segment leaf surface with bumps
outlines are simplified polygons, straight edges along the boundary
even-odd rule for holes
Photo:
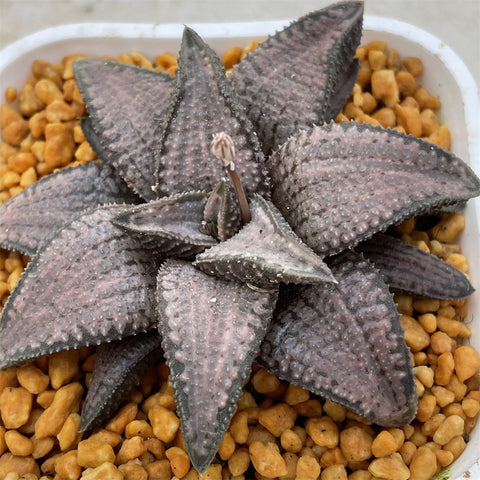
[[[167,260],[160,270],[158,276],[159,329],[163,339],[162,344],[171,373],[179,417],[187,451],[194,467],[201,473],[208,467],[216,453],[227,429],[241,393],[243,384],[248,375],[271,318],[277,294],[255,291],[240,283],[221,280],[205,274],[186,262]]]
[[[78,218],[65,226],[31,261],[4,306],[0,319],[0,368],[5,368],[58,351],[115,340],[153,328],[155,324],[156,308],[154,297],[158,260],[150,250],[142,249],[136,240],[110,222],[113,215],[124,209],[124,204],[101,207]]]
[[[329,121],[334,118],[352,91],[359,63],[353,58],[360,40],[362,28],[363,2],[345,2],[330,6],[301,18],[260,44],[235,66],[229,78],[232,82],[262,143],[264,153],[268,154],[282,144],[292,135],[300,130]]]
[[[109,343],[105,343],[96,348],[96,352],[94,369],[85,400],[82,405],[81,420],[81,431],[87,431],[110,418],[121,405],[148,370],[161,360],[163,353],[161,346],[161,338],[156,329]]]
[[[321,284],[298,287],[297,295],[274,315],[274,319],[262,345],[259,361],[264,367],[286,380],[343,405],[378,425],[399,426],[409,423],[415,415],[417,404],[416,388],[408,350],[405,343],[398,312],[388,289],[372,265],[357,253],[347,251],[334,258],[329,264],[338,284]]]
[[[188,192],[167,197],[154,201],[136,206],[132,206],[115,216],[112,222],[126,231],[142,237],[142,244],[149,243],[151,247],[156,249],[156,252],[167,255],[185,257],[194,255],[217,243],[214,237],[201,232],[200,228],[204,217],[204,211],[209,195],[204,192]]]
[[[195,258],[194,265],[209,274],[229,280],[234,280],[265,289],[276,288],[280,282],[302,284],[335,281],[326,264],[306,245],[298,238],[273,204],[265,200],[260,195],[254,195],[250,203],[252,217],[251,221],[229,240],[220,243],[201,253]]]
[[[119,177],[111,167],[100,162],[91,162],[86,164],[67,168],[42,178],[19,193],[4,203],[0,205],[0,245],[30,255],[34,255],[41,244],[47,241],[65,224],[86,211],[107,203],[136,203],[139,199],[128,188],[124,181]]]
[[[235,166],[247,195],[255,191],[268,195],[269,189],[263,155],[251,125],[239,104],[217,56],[193,30],[186,28],[183,36],[179,59],[175,88],[167,115],[167,120],[161,141],[161,159],[157,173],[158,184],[156,190],[158,197],[167,196],[181,191],[212,190],[225,174],[224,166],[209,150],[214,134],[224,131],[232,137],[236,148]]]
[[[425,141],[390,130],[365,124],[343,122],[338,124],[332,123],[303,132],[286,142],[268,161],[272,183],[272,200],[299,237],[321,256],[334,254],[352,246],[393,224],[399,223],[404,219],[466,200],[480,194],[480,181],[466,164],[452,153]]]
[[[159,151],[159,141],[162,129],[161,118],[169,103],[169,96],[171,92],[171,77],[165,73],[112,61],[99,59],[82,59],[73,63],[73,70],[77,84],[85,102],[89,117],[84,133],[98,157],[104,161],[111,162],[121,176],[134,191],[146,200],[156,199],[156,195],[152,189]]]
[[[359,244],[356,249],[372,262],[379,271],[386,284],[394,290],[406,293],[432,298],[450,300],[456,300],[464,298],[473,293],[474,289],[465,274],[458,269],[437,257],[415,246],[384,234],[377,234],[371,238]]]

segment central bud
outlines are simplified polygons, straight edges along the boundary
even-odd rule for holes
[[[235,147],[232,137],[225,132],[220,132],[213,135],[213,138],[210,149],[213,155],[220,159],[230,175],[238,200],[239,204],[242,223],[245,224],[249,223],[251,219],[251,215],[246,196],[238,175],[235,169],[234,159],[235,157]]]

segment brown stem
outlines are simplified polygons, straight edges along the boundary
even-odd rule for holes
[[[251,215],[247,199],[242,185],[239,177],[236,171],[233,167],[233,161],[227,169],[230,175],[238,200],[239,204],[242,223],[245,224],[249,223],[251,219]]]

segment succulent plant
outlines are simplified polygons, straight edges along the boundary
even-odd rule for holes
[[[480,192],[480,182],[466,164],[444,149],[395,131],[363,124],[331,122],[351,92],[359,66],[354,56],[362,32],[362,2],[347,2],[307,15],[259,45],[227,77],[215,53],[190,28],[185,29],[175,78],[153,71],[99,59],[77,60],[73,71],[90,115],[81,122],[85,135],[101,161],[62,170],[39,181],[0,207],[0,245],[33,256],[2,311],[0,329],[0,369],[14,366],[54,352],[89,345],[98,345],[95,369],[82,413],[82,428],[86,431],[110,416],[147,368],[164,355],[169,365],[185,443],[194,467],[203,472],[215,456],[254,360],[286,380],[338,402],[380,425],[405,425],[415,416],[417,399],[410,359],[389,287],[442,298],[463,298],[473,291],[466,277],[448,264],[381,232],[409,217],[459,207]]]

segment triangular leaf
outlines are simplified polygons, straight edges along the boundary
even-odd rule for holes
[[[373,267],[358,254],[346,251],[334,259],[330,266],[339,284],[323,284],[300,287],[296,298],[276,314],[261,348],[259,360],[264,366],[284,379],[348,407],[355,412],[380,425],[399,426],[409,423],[416,413],[417,397],[411,362],[396,308],[390,293]]]
[[[113,223],[131,233],[143,236],[142,245],[148,244],[158,252],[166,255],[188,257],[196,254],[217,243],[213,236],[201,232],[204,209],[209,195],[204,192],[188,192],[167,197],[141,205],[130,207],[114,217]]]
[[[131,391],[140,381],[144,374],[164,356],[161,347],[161,338],[156,329],[146,332],[117,341],[100,345],[96,350],[95,363],[86,398],[82,406],[81,421],[82,431],[86,431],[98,425],[109,418],[120,406]]]
[[[272,180],[272,200],[299,237],[320,255],[328,255],[344,250],[402,220],[466,200],[480,194],[480,181],[468,166],[453,154],[441,148],[412,136],[405,135],[393,130],[353,122],[332,123],[301,133],[284,144],[268,161]]]
[[[450,264],[408,243],[383,234],[378,234],[357,246],[356,250],[362,252],[364,256],[373,262],[387,285],[394,290],[406,293],[438,299],[452,300],[465,298],[473,293],[474,289],[465,274]]]
[[[299,130],[331,120],[338,112],[333,111],[332,102],[337,109],[341,107],[350,94],[356,79],[355,72],[357,63],[353,58],[361,36],[363,9],[363,2],[346,2],[330,6],[301,18],[285,29],[261,43],[236,66],[229,77],[246,109],[248,117],[252,122],[262,143],[264,153],[268,154]]]
[[[190,29],[186,28],[183,37],[176,79],[176,87],[168,115],[168,121],[161,144],[161,162],[157,175],[158,185],[156,190],[158,197],[167,196],[180,191],[212,190],[225,173],[222,163],[209,151],[214,134],[223,131],[229,134],[235,143],[236,151],[235,165],[247,193],[258,191],[267,195],[269,191],[263,157],[256,137],[226,78],[225,73],[216,54]]]
[[[211,193],[205,206],[204,213],[204,221],[203,228],[220,241],[225,241],[236,233],[240,224],[240,213],[237,205],[232,198],[230,185],[223,178],[216,186]]]
[[[335,281],[325,263],[306,245],[298,238],[273,204],[263,199],[260,195],[255,195],[250,204],[252,215],[252,220],[230,239],[212,247],[196,257],[194,264],[205,272],[229,280],[237,280],[263,289],[274,288],[281,282],[307,284],[329,281]]]
[[[159,263],[151,251],[140,248],[137,241],[110,222],[111,218],[126,207],[115,205],[99,208],[80,217],[64,227],[32,260],[5,304],[0,319],[0,368],[6,368],[43,355],[84,345],[100,344],[154,328],[156,307],[154,299],[156,269]]]
[[[83,212],[108,203],[134,203],[139,200],[128,188],[121,178],[117,175],[111,167],[100,162],[91,162],[86,164],[64,169],[40,179],[4,203],[0,205],[0,245],[5,248],[19,251],[33,256],[41,244],[50,239],[64,225]]]
[[[73,67],[75,78],[91,120],[85,131],[87,140],[91,140],[97,154],[102,160],[112,162],[118,172],[133,190],[146,200],[157,198],[152,189],[162,128],[161,121],[163,114],[169,103],[169,96],[171,89],[171,76],[161,72],[101,59],[84,59],[74,62]]]
[[[160,270],[158,277],[159,328],[163,338],[162,343],[171,372],[171,377],[175,390],[176,403],[186,447],[193,465],[199,472],[203,472],[211,462],[228,427],[241,391],[244,380],[248,377],[252,363],[270,321],[277,293],[262,293],[235,282],[228,282],[206,275],[185,262],[167,260]]]

